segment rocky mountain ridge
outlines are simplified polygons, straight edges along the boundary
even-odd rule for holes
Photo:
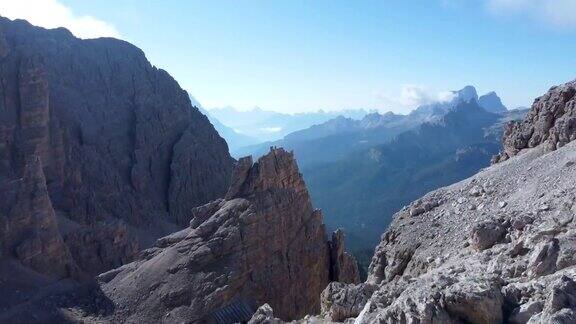
[[[68,277],[85,278],[121,265],[135,258],[140,248],[148,246],[157,238],[184,227],[189,221],[189,210],[193,207],[223,196],[228,186],[234,161],[228,154],[226,144],[202,114],[191,106],[188,96],[166,72],[150,65],[141,50],[123,41],[107,38],[80,40],[63,28],[48,30],[33,26],[22,20],[13,21],[0,17],[0,193],[0,264],[14,266],[6,273],[31,271],[49,281]]]
[[[207,321],[218,314],[219,310],[239,302],[260,304],[264,301],[276,307],[278,315],[284,319],[294,319],[319,311],[319,295],[331,280],[349,283],[359,282],[357,264],[344,250],[342,232],[335,232],[330,242],[326,240],[321,211],[313,209],[307,190],[292,155],[281,149],[274,149],[254,163],[251,158],[240,159],[225,198],[194,209],[190,227],[159,240],[156,248],[145,251],[141,260],[99,276],[104,293],[123,309],[112,317],[114,321],[158,322],[165,316],[176,322]]]
[[[359,283],[359,275],[356,262],[344,249],[343,233],[337,230],[329,240],[326,235],[321,212],[313,208],[305,185],[292,154],[280,149],[272,149],[269,153],[254,163],[250,157],[239,160],[226,197],[193,209],[189,227],[158,240],[153,248],[143,251],[138,259],[119,268],[100,274],[97,278],[97,285],[84,292],[76,288],[67,293],[56,293],[50,297],[18,307],[4,316],[0,315],[0,321],[25,322],[66,322],[70,321],[151,323],[166,322],[183,323],[230,323],[248,320],[259,304],[268,303],[275,308],[278,316],[285,320],[298,319],[307,314],[320,313],[320,293],[330,282]]]
[[[499,155],[495,157],[494,162],[503,161],[518,154],[525,149],[543,145],[549,150],[554,150],[563,146],[576,138],[576,80],[562,85],[554,87],[547,93],[543,96],[536,99],[527,117],[522,121],[513,122],[508,125],[505,132],[504,143],[504,150]]]
[[[417,128],[425,123],[436,123],[441,122],[442,118],[453,110],[459,105],[473,101],[488,112],[507,116],[508,112],[497,94],[493,91],[479,97],[474,86],[466,86],[460,90],[452,92],[452,98],[447,101],[440,101],[420,106],[407,115],[397,114],[390,112],[385,113],[371,112],[360,118],[353,118],[340,116],[288,134],[279,140],[245,147],[235,151],[246,155],[252,155],[257,157],[265,154],[270,146],[282,147],[295,151],[301,169],[305,172],[310,167],[339,160],[354,152],[368,149],[377,145],[386,144],[400,134]]]

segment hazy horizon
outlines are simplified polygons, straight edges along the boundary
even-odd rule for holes
[[[6,0],[0,0],[1,15],[29,20],[33,24],[51,28],[61,26],[67,27],[77,36],[85,38],[111,36],[126,40],[141,48],[154,65],[167,71],[207,109],[230,106],[239,110],[260,109],[288,113],[360,109],[406,113],[418,106],[441,98],[447,91],[458,89],[468,84],[475,85],[480,95],[495,90],[508,108],[530,106],[533,99],[553,86],[573,79],[572,70],[564,67],[576,65],[574,34],[576,30],[576,0],[487,0],[385,1],[293,1],[289,2],[177,1],[170,4],[151,1]]]

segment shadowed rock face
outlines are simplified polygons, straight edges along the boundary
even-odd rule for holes
[[[76,272],[95,274],[120,265],[134,258],[140,246],[150,245],[155,239],[188,224],[190,209],[224,195],[228,186],[233,163],[224,140],[219,137],[205,116],[192,107],[187,94],[167,73],[152,66],[139,49],[123,41],[112,39],[79,40],[64,29],[47,30],[34,27],[23,21],[12,21],[0,17],[0,196],[9,198],[0,200],[0,236],[2,259],[14,258],[40,273],[59,278],[66,277]]]
[[[99,276],[103,292],[118,306],[113,314],[105,319],[117,322],[186,322],[209,321],[221,315],[219,310],[249,304],[258,306],[268,302],[282,319],[289,320],[320,312],[320,294],[332,279],[355,283],[359,281],[357,268],[354,260],[344,252],[341,232],[335,233],[333,242],[327,241],[321,213],[313,208],[305,185],[292,154],[280,149],[274,149],[253,164],[251,158],[240,159],[225,199],[216,200],[193,210],[189,228],[158,240],[156,247],[145,251],[141,259]]]
[[[499,113],[505,112],[507,109],[503,104],[501,100],[498,95],[494,92],[492,91],[478,98],[478,104],[485,109],[490,112]]]
[[[544,95],[536,99],[531,109],[523,121],[514,121],[509,123],[505,132],[503,141],[504,149],[499,155],[494,157],[493,162],[500,162],[518,154],[524,149],[531,148],[544,144],[547,150],[554,150],[563,146],[576,138],[576,80],[562,85],[553,87]]]

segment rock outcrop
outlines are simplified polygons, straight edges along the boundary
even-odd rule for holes
[[[157,238],[187,226],[190,209],[224,195],[228,186],[233,164],[224,141],[217,134],[204,115],[191,106],[187,93],[166,72],[153,67],[139,49],[123,41],[108,38],[80,40],[63,28],[51,30],[35,27],[22,20],[13,21],[0,17],[0,197],[0,263],[15,260],[38,273],[55,279],[97,274],[134,259],[141,247],[150,246]]]
[[[41,162],[38,158],[26,162],[23,171],[22,178],[3,183],[1,188],[3,196],[0,202],[1,209],[0,216],[0,257],[4,258],[13,257],[17,258],[23,265],[41,273],[47,274],[56,278],[77,277],[79,270],[59,232],[56,216],[49,197]]]
[[[563,146],[576,138],[576,80],[562,85],[553,87],[543,96],[536,99],[531,109],[523,121],[514,121],[509,123],[505,132],[503,141],[504,149],[499,155],[494,157],[493,162],[500,162],[518,154],[524,149],[531,148],[542,145],[548,150],[554,150]]]
[[[285,320],[297,319],[307,314],[320,313],[320,294],[330,281],[339,280],[350,283],[359,283],[358,270],[354,260],[344,252],[341,231],[333,235],[334,241],[327,240],[321,212],[313,208],[305,185],[292,154],[280,149],[273,149],[254,164],[250,158],[240,158],[226,197],[193,209],[190,227],[158,240],[155,247],[144,251],[139,260],[98,276],[103,293],[116,307],[112,313],[100,319],[104,321],[149,323],[166,322],[242,321],[247,319],[231,317],[255,311],[257,306],[267,303],[274,308],[276,316]]]

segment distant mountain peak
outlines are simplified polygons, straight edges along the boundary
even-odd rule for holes
[[[463,88],[459,90],[453,92],[455,96],[453,100],[453,102],[457,103],[462,101],[467,102],[471,101],[472,99],[477,100],[478,100],[478,95],[475,87],[470,85],[468,85]]]
[[[479,105],[486,110],[490,112],[498,113],[507,111],[507,109],[503,104],[499,96],[493,91],[490,92],[480,97],[478,100]]]
[[[378,127],[402,117],[401,115],[397,115],[392,112],[388,112],[381,114],[378,112],[373,112],[366,115],[360,122],[360,123],[363,128],[373,128]]]

